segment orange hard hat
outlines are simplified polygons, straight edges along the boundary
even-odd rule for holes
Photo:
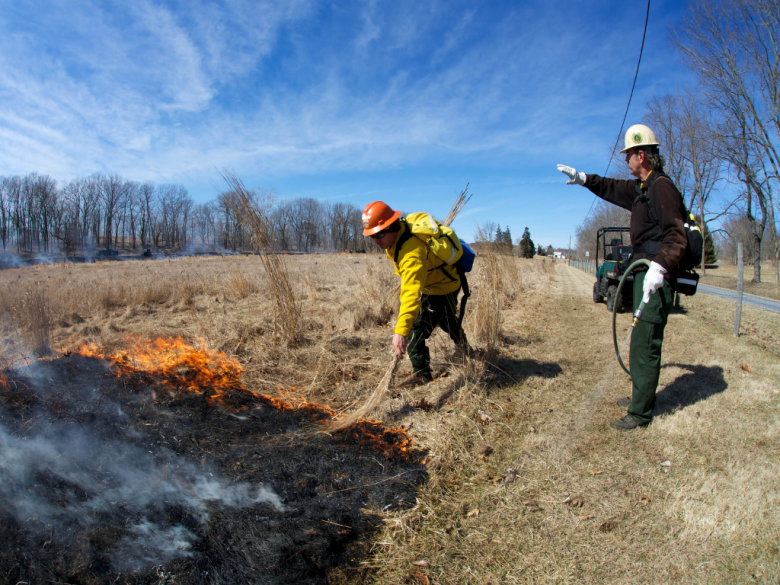
[[[394,221],[400,217],[401,211],[395,211],[382,201],[376,201],[368,204],[364,209],[362,214],[363,236],[370,236],[379,232],[389,227]]]

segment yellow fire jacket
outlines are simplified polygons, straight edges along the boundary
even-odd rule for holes
[[[395,273],[401,277],[400,306],[399,314],[394,333],[406,336],[411,332],[412,326],[419,314],[423,295],[443,295],[457,291],[461,286],[460,280],[454,268],[446,267],[447,273],[455,279],[453,280],[438,268],[445,263],[432,253],[421,237],[412,236],[403,244],[398,256],[398,264],[394,262],[396,244],[386,250],[386,255],[394,264]],[[397,242],[408,227],[403,221]],[[413,221],[414,214],[410,214],[406,220]]]

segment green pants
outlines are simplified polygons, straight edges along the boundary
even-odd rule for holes
[[[632,402],[627,411],[643,426],[652,422],[652,414],[660,372],[664,330],[669,312],[672,306],[674,294],[666,282],[661,289],[650,295],[650,300],[644,308],[642,317],[633,329],[630,348],[630,368],[633,385],[632,392]],[[643,298],[643,284],[645,272],[635,273],[633,292],[633,307],[635,312]]]
[[[413,325],[412,336],[407,349],[414,373],[425,375],[430,375],[430,354],[425,342],[431,335],[436,326],[441,327],[450,337],[456,345],[465,347],[467,343],[465,334],[458,323],[458,304],[457,299],[459,290],[445,295],[423,295],[420,312]]]

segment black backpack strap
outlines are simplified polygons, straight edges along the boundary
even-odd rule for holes
[[[462,266],[459,263],[455,265],[456,270],[461,282],[461,286],[463,293],[461,297],[460,309],[459,310],[458,322],[459,328],[462,328],[462,324],[465,314],[466,303],[470,295],[470,291],[466,274]]]
[[[447,234],[441,234],[448,240],[449,240],[453,247],[456,251],[460,249],[459,242],[453,241],[453,239]]]
[[[400,221],[405,228],[400,235],[395,245],[394,260],[395,264],[398,265],[399,254],[402,247],[413,235],[409,226],[405,219],[401,219]]]
[[[652,221],[661,226],[660,221],[657,215],[652,198],[652,188],[656,180],[661,177],[669,177],[661,172],[654,172],[645,192],[643,193],[639,185],[634,186],[638,195],[638,199],[646,203],[648,207],[648,212]]]
[[[661,177],[669,178],[664,172],[655,171],[652,176],[644,193],[637,184],[635,187],[637,194],[637,199],[646,203],[648,209],[648,213],[652,221],[660,227],[662,226],[657,215],[652,197],[652,188],[656,180]],[[632,254],[636,254],[640,253],[655,256],[660,250],[662,246],[662,242],[657,240],[649,240],[640,245],[633,246]]]
[[[446,270],[447,264],[443,262],[441,265],[435,268],[429,270],[429,272],[436,270],[441,270],[445,276],[447,276],[451,281],[455,281],[455,278]],[[459,242],[455,242],[448,234],[442,234],[451,244],[456,251],[460,249]],[[461,271],[458,270],[457,264],[454,266],[459,277],[461,275]]]

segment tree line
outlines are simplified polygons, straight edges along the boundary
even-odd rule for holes
[[[780,284],[780,252],[776,214],[780,206],[777,190],[780,179],[780,4],[775,0],[731,0],[709,1],[698,0],[690,4],[688,13],[679,26],[670,30],[669,39],[684,63],[697,77],[696,91],[682,90],[657,96],[647,102],[646,122],[655,132],[665,159],[665,170],[681,191],[687,208],[697,216],[701,229],[716,220],[721,226],[712,233],[721,241],[720,250],[734,250],[739,240],[745,245],[746,261],[754,265],[754,281],[761,282],[761,262],[771,256],[775,262],[775,280]],[[582,251],[591,249],[596,235],[587,217],[578,231],[578,248]],[[603,225],[628,225],[626,217],[600,206],[597,210]],[[715,193],[732,193],[726,200],[716,200]]]
[[[491,245],[493,249],[501,253],[510,254],[515,254],[525,258],[532,258],[536,255],[548,255],[548,249],[552,255],[552,247],[544,248],[540,246],[537,248],[530,236],[530,231],[528,227],[525,227],[523,234],[513,242],[510,227],[507,225],[503,231],[500,225],[490,220],[477,227],[477,238],[478,242]]]
[[[0,240],[3,252],[89,254],[100,249],[154,250],[169,253],[190,251],[247,251],[252,249],[251,242],[223,195],[204,204],[196,204],[182,185],[141,183],[126,179],[117,174],[95,174],[59,185],[50,175],[32,174],[0,177]],[[362,235],[361,210],[349,203],[325,203],[309,198],[279,200],[274,190],[254,190],[254,194],[266,217],[279,250],[311,251],[316,248],[340,251],[365,251],[370,245]]]

